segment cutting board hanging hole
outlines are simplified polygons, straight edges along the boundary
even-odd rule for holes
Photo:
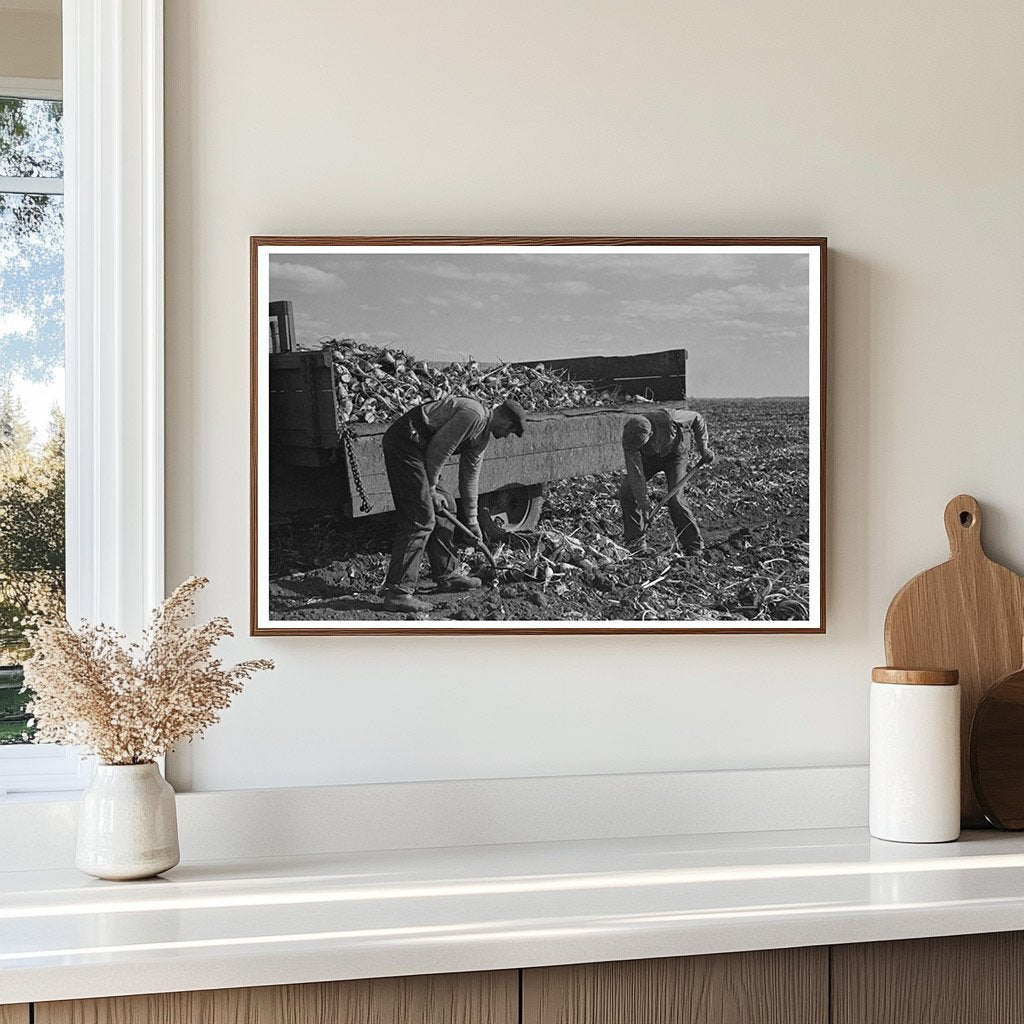
[[[980,508],[977,501],[969,495],[958,495],[947,504],[944,515],[945,525],[948,538],[951,557],[965,553],[977,556],[983,556],[981,541],[981,517]]]

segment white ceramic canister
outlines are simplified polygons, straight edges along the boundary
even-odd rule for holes
[[[929,843],[955,841],[960,835],[961,766],[960,755],[960,689],[957,670],[875,668],[872,672],[870,703],[870,832],[875,838],[906,843]]]
[[[76,858],[76,866],[85,873],[104,879],[123,880],[151,877],[175,866],[179,861],[179,852],[174,789],[164,780],[155,762],[136,765],[97,765],[93,781],[83,794],[80,803]]]

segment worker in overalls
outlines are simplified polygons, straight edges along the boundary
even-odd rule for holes
[[[703,415],[693,410],[656,408],[648,412],[630,417],[623,426],[622,438],[626,475],[618,493],[623,519],[623,535],[626,546],[639,554],[647,550],[642,531],[651,513],[647,482],[660,472],[664,472],[669,493],[677,486],[687,472],[689,451],[688,435],[692,437],[698,456],[708,464],[715,459],[708,443],[708,429]],[[678,544],[684,555],[698,556],[703,551],[703,539],[695,516],[680,491],[667,504]]]
[[[424,612],[432,606],[414,596],[422,558],[426,552],[438,592],[460,592],[479,588],[481,579],[460,574],[453,525],[436,512],[441,509],[455,513],[454,501],[439,484],[441,470],[454,453],[459,455],[459,492],[464,522],[478,537],[482,537],[478,519],[478,485],[484,450],[492,437],[502,439],[513,433],[521,437],[526,426],[523,407],[510,398],[490,409],[469,398],[451,397],[418,405],[398,418],[384,433],[383,446],[386,469],[396,511],[397,527],[384,587],[384,609],[399,612]]]

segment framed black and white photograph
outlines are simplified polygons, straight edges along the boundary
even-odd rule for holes
[[[824,632],[825,241],[819,238],[351,237],[256,237],[251,240],[251,361],[252,417],[251,628],[255,635],[381,633]]]

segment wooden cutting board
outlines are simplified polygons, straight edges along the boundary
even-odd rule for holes
[[[1021,639],[1024,634],[1024,578],[987,558],[981,545],[982,515],[978,502],[969,495],[958,495],[947,504],[944,515],[951,559],[912,578],[893,598],[885,619],[885,647],[888,666],[900,668],[958,668],[962,693],[961,730],[961,813],[964,827],[985,827],[986,821],[972,793],[970,770],[970,732],[975,710],[990,686],[1020,666]]]

